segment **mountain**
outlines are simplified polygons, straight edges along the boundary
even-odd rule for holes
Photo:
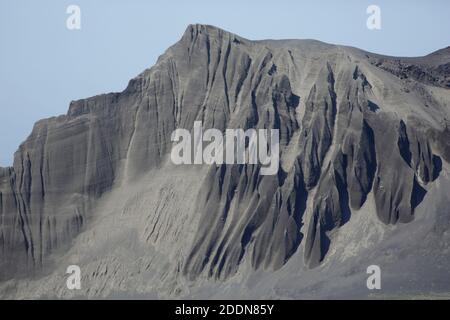
[[[450,295],[450,193],[450,47],[420,58],[400,58],[377,55],[350,47],[328,44],[312,40],[270,40],[252,41],[209,25],[190,25],[180,40],[161,55],[155,65],[131,80],[123,92],[106,94],[71,102],[67,114],[39,121],[15,154],[13,167],[0,168],[0,298],[88,297],[93,298],[137,297],[154,298],[180,297],[199,298],[323,298],[422,296]],[[276,175],[261,175],[259,164],[211,165],[175,165],[170,161],[171,135],[176,128],[192,129],[195,121],[202,121],[204,128],[280,129],[280,169]],[[72,264],[81,266],[82,290],[67,290],[65,269]],[[366,286],[368,265],[377,265],[381,268],[383,290],[369,291]]]

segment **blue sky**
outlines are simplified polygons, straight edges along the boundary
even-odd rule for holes
[[[123,90],[130,79],[155,62],[157,58],[168,47],[179,39],[189,23],[212,24],[250,39],[284,38],[315,39],[327,42],[355,46],[369,51],[398,56],[420,56],[450,45],[450,1],[444,0],[396,0],[298,1],[292,0],[250,1],[240,0],[204,1],[82,0],[28,0],[0,0],[0,166],[11,165],[14,152],[31,131],[33,124],[39,119],[66,113],[70,101],[102,93]],[[381,8],[382,30],[369,31],[366,26],[366,7],[375,3]],[[66,8],[73,3],[81,8],[81,30],[67,30],[66,25]]]

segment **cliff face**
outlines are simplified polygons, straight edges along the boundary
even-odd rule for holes
[[[330,45],[311,40],[251,41],[211,26],[190,25],[181,40],[160,56],[155,66],[131,80],[124,92],[107,94],[72,102],[67,115],[39,121],[16,153],[13,168],[0,168],[0,275],[3,280],[45,269],[52,270],[47,264],[68,252],[77,252],[75,262],[79,263],[103,247],[102,243],[119,241],[120,222],[111,217],[129,217],[126,223],[137,238],[136,242],[149,260],[147,267],[160,274],[168,267],[178,279],[193,281],[212,277],[225,280],[236,274],[246,260],[252,270],[279,270],[294,256],[299,256],[306,267],[318,267],[333,249],[333,240],[342,227],[373,204],[376,216],[385,225],[412,222],[417,208],[432,191],[436,180],[447,173],[450,159],[450,93],[445,87],[450,55],[441,53],[414,60],[378,56],[352,48]],[[204,129],[249,128],[280,129],[281,166],[277,176],[260,176],[260,166],[248,164],[173,168],[168,157],[172,144],[169,137],[176,128],[192,129],[194,121],[203,121]],[[118,270],[127,270],[127,258],[108,260],[117,252],[111,247],[96,264],[85,267],[97,270],[101,265]],[[169,256],[164,263],[151,262],[165,253]],[[92,282],[103,275],[95,271],[88,277]],[[164,281],[165,275],[152,282],[151,288]],[[425,76],[414,71],[416,67],[427,71]],[[108,233],[108,239],[97,236],[103,232]],[[174,294],[178,284],[167,290]],[[109,293],[104,287],[97,295]],[[108,201],[115,204],[113,208],[107,208]],[[147,187],[142,182],[149,175]],[[57,295],[65,296],[62,288]]]

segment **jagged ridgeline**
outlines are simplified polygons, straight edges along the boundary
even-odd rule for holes
[[[211,26],[190,25],[179,41],[160,56],[156,64],[132,80],[123,92],[107,94],[72,102],[66,115],[39,121],[16,153],[13,167],[0,169],[0,274],[4,281],[18,272],[28,274],[45,266],[51,255],[63,258],[66,252],[76,251],[80,261],[102,248],[101,227],[108,231],[108,239],[119,238],[117,228],[132,231],[144,255],[155,256],[166,254],[171,257],[166,264],[154,265],[155,270],[169,269],[186,279],[195,280],[200,277],[226,279],[235,274],[246,260],[253,269],[279,270],[295,254],[301,255],[304,265],[312,269],[324,262],[333,244],[333,238],[354,215],[375,214],[385,224],[408,223],[414,219],[416,209],[428,195],[431,187],[444,171],[450,159],[448,68],[450,61],[448,48],[422,58],[393,58],[372,54],[353,48],[327,44],[312,40],[273,40],[251,41]],[[171,135],[176,128],[192,129],[194,121],[202,121],[204,128],[280,129],[280,170],[276,176],[260,175],[260,166],[247,164],[175,167],[170,163]],[[104,201],[114,194],[114,208],[105,209]],[[147,175],[151,188],[138,187]],[[377,213],[369,213],[364,210],[370,201]],[[126,215],[127,227],[113,218]],[[109,254],[104,249],[97,257]],[[109,247],[111,256],[117,250]],[[128,265],[125,258],[119,265]]]

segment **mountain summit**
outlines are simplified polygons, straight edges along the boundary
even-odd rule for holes
[[[162,297],[264,298],[359,297],[374,294],[366,288],[366,267],[377,264],[383,272],[384,295],[449,293],[450,201],[450,57],[447,49],[420,58],[398,58],[369,53],[355,48],[328,44],[313,40],[249,40],[212,26],[190,24],[180,40],[160,56],[156,64],[131,80],[123,92],[106,94],[72,102],[66,115],[39,121],[15,154],[13,167],[0,168],[0,297]],[[229,128],[278,129],[280,134],[280,170],[276,176],[260,175],[260,166],[251,164],[176,166],[170,162],[171,134],[177,128],[192,129],[195,121],[202,121],[204,129],[215,128],[223,132]],[[67,290],[64,275],[69,264],[81,266],[83,288],[75,292]]]

